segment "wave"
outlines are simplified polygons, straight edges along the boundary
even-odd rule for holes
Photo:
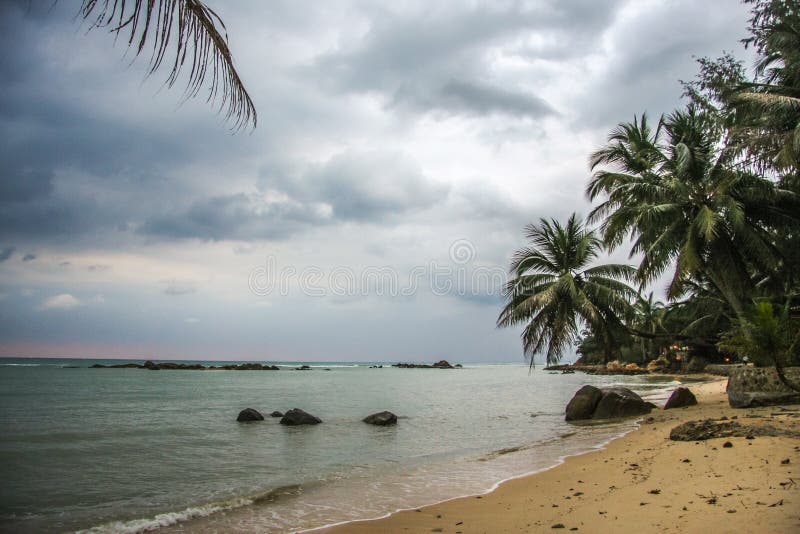
[[[236,498],[224,501],[189,507],[177,512],[165,512],[150,518],[141,518],[124,521],[114,521],[95,526],[88,529],[76,531],[76,534],[135,534],[152,531],[180,523],[213,515],[222,512],[226,512],[252,505],[268,505],[289,497],[301,495],[305,489],[301,484],[279,487],[253,496]]]

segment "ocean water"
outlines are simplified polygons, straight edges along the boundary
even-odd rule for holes
[[[658,404],[677,383],[650,377],[592,377],[580,373],[563,375],[537,369],[530,373],[525,365],[467,365],[460,370],[369,368],[370,364],[338,363],[312,364],[313,371],[290,371],[296,362],[279,371],[151,371],[135,369],[89,369],[92,363],[122,363],[118,360],[1,359],[0,374],[0,532],[138,532],[158,529],[167,532],[291,532],[349,520],[379,517],[390,512],[490,490],[501,480],[552,467],[565,457],[591,450],[636,427],[634,420],[586,426],[564,423],[563,408],[576,390],[585,383],[627,385]],[[285,411],[296,406],[320,417],[325,423],[312,427],[286,427],[266,415],[273,410]],[[397,427],[374,427],[360,422],[367,414],[388,409],[400,417]],[[235,422],[239,410],[253,406],[268,417],[264,422],[245,424]]]

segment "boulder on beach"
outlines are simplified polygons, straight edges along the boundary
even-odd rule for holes
[[[281,419],[280,424],[293,426],[302,425],[315,425],[323,422],[322,420],[298,408],[293,408],[285,413]]]
[[[697,404],[696,396],[686,387],[679,387],[674,390],[665,404],[664,409],[680,408],[695,405]]]
[[[770,405],[800,403],[800,393],[786,386],[780,379],[774,367],[762,368],[744,366],[731,369],[726,391],[728,396],[730,407],[741,408]],[[784,368],[784,375],[791,384],[800,385],[800,367]]]
[[[565,418],[568,421],[591,419],[609,419],[642,415],[649,413],[655,405],[641,399],[641,397],[629,389],[621,387],[599,388],[587,385],[582,387],[575,395],[567,406]]]
[[[274,418],[280,418],[284,416],[285,415],[281,412],[276,410],[270,413],[270,416]]]
[[[261,421],[265,419],[262,414],[256,410],[252,408],[246,408],[240,412],[237,418],[237,422],[244,422]]]
[[[375,413],[368,416],[363,419],[363,422],[374,425],[380,426],[384,426],[393,425],[397,424],[397,416],[391,412],[387,411],[383,411],[381,412]]]
[[[629,389],[622,387],[614,387],[612,388],[604,388],[601,390],[603,394],[594,411],[592,419],[608,419],[643,415],[649,413],[652,409],[653,405],[644,401],[641,397]]]
[[[590,385],[586,385],[577,391],[566,407],[565,421],[591,419],[595,409],[602,396],[602,391],[598,388]]]

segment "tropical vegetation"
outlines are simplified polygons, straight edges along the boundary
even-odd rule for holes
[[[592,174],[585,191],[593,206],[584,224],[573,214],[563,228],[557,221],[542,221],[525,229],[532,246],[517,251],[510,264],[511,279],[506,288],[506,303],[498,319],[498,327],[525,324],[521,341],[528,357],[543,353],[548,364],[556,363],[572,343],[585,361],[608,361],[611,351],[618,360],[644,363],[679,349],[708,360],[747,359],[761,365],[775,365],[782,377],[782,367],[800,363],[800,172],[800,10],[796,3],[779,0],[744,0],[751,8],[749,37],[742,42],[757,53],[754,78],[747,79],[743,65],[728,53],[717,59],[700,58],[697,78],[682,83],[686,106],[653,120],[645,112],[612,129],[605,144],[589,157]],[[635,267],[599,264],[601,251],[611,252],[629,246],[630,257],[638,263]],[[665,304],[642,292],[664,276],[669,277]],[[602,282],[589,282],[594,273],[603,275]]]

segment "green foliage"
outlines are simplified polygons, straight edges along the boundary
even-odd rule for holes
[[[721,350],[734,354],[741,358],[747,357],[757,365],[763,366],[772,365],[787,366],[798,362],[798,344],[800,340],[800,326],[797,319],[791,317],[788,303],[776,309],[770,301],[759,301],[754,304],[747,316],[737,320],[731,329],[724,333],[718,345]]]
[[[544,352],[548,366],[557,363],[565,350],[577,340],[581,325],[585,324],[600,337],[608,355],[615,342],[612,328],[631,312],[630,301],[635,294],[634,290],[619,279],[631,279],[634,269],[627,265],[607,264],[590,266],[602,250],[601,240],[573,213],[564,226],[556,220],[540,219],[539,224],[526,226],[526,236],[532,244],[519,250],[513,256],[510,268],[512,276],[505,289],[506,303],[497,321],[499,328],[525,324],[522,335],[523,347],[533,366],[533,356]]]
[[[522,341],[528,355],[546,351],[548,364],[556,362],[567,345],[578,340],[578,351],[587,362],[608,361],[611,352],[624,361],[646,361],[677,341],[694,353],[714,360],[718,348],[774,366],[784,381],[780,366],[798,362],[797,319],[791,318],[790,309],[800,310],[800,7],[795,0],[743,0],[752,6],[750,37],[742,41],[758,53],[754,79],[748,79],[742,64],[729,52],[716,59],[700,58],[697,78],[682,84],[687,106],[652,122],[646,113],[615,126],[604,145],[589,157],[593,174],[585,191],[595,205],[586,222],[599,225],[595,231],[586,228],[573,216],[564,228],[554,221],[527,228],[535,246],[518,251],[511,266],[515,277],[507,287],[508,302],[497,322],[501,326],[526,323]],[[633,292],[617,278],[631,281],[631,268],[608,266],[593,275],[607,277],[607,281],[591,280],[586,265],[604,249],[611,251],[630,241],[630,256],[641,258],[633,279],[643,288],[667,271],[673,274],[667,293],[669,307]],[[786,303],[774,311],[771,302]],[[581,324],[587,329],[577,336]],[[759,303],[750,311],[750,301]]]

